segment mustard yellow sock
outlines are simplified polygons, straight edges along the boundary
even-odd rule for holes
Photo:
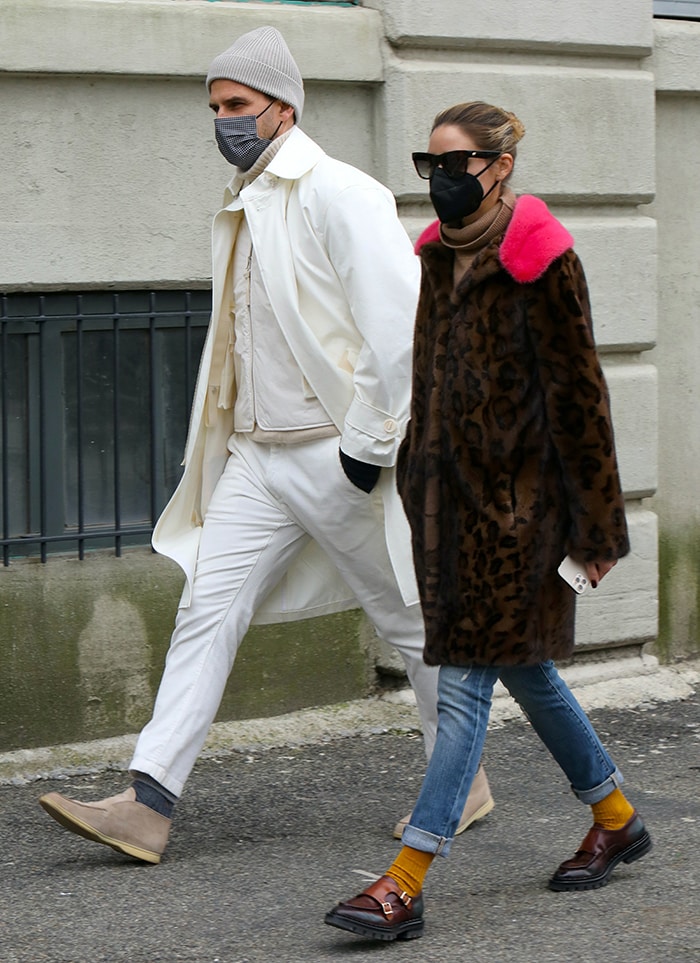
[[[415,897],[421,892],[426,874],[434,858],[434,854],[414,849],[407,846],[403,846],[392,866],[388,869],[386,874],[396,881],[399,886],[410,896]]]
[[[622,828],[630,819],[634,813],[634,809],[619,789],[615,788],[610,794],[600,801],[592,805],[594,823],[607,830],[617,830]]]

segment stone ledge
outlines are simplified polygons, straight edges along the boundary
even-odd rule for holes
[[[520,0],[501,0],[495,16],[493,4],[472,4],[466,19],[463,10],[465,0],[443,0],[438,4],[430,5],[424,2],[407,3],[403,0],[364,0],[365,5],[380,9],[385,20],[387,36],[396,45],[403,46],[452,48],[456,46],[480,50],[493,48],[511,51],[555,49],[557,53],[588,52],[632,58],[647,55],[652,43],[651,11],[640,7],[639,0],[618,0],[614,3],[602,4],[594,0],[583,0],[567,5],[564,16],[560,4],[540,2],[525,4]]]
[[[688,662],[673,666],[661,666],[655,657],[643,654],[608,660],[604,662],[588,661],[574,664],[559,670],[586,712],[596,709],[617,707],[626,709],[658,702],[669,702],[689,698],[700,681],[700,662]],[[495,727],[515,718],[520,718],[522,713],[501,682],[496,684],[489,726]],[[412,690],[402,690],[384,698],[404,704],[415,704]]]
[[[2,0],[3,33],[0,37],[0,73],[101,74],[178,77],[201,77],[202,82],[212,58],[245,31],[269,24],[280,29],[293,52],[305,80],[380,82],[383,78],[381,18],[377,12],[359,7],[305,7],[267,4],[217,4],[196,0],[185,4],[148,0]]]
[[[654,46],[651,61],[657,91],[667,93],[698,93],[700,89],[700,59],[697,54],[700,43],[700,23],[659,19],[654,21]]]

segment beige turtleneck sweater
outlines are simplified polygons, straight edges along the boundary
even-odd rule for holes
[[[443,244],[455,251],[454,270],[454,286],[456,287],[472,263],[477,254],[493,240],[503,234],[511,218],[516,197],[510,188],[504,187],[496,204],[475,221],[458,228],[453,228],[440,224],[440,237]]]
[[[248,171],[241,173],[244,180],[243,186],[247,186],[260,174],[265,170],[282,145],[288,138],[294,128],[292,127],[279,136],[272,140]]]

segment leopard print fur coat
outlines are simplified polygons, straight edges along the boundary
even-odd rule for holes
[[[434,665],[525,665],[571,656],[574,643],[575,594],[556,572],[567,552],[589,561],[618,559],[629,551],[624,503],[618,472],[607,388],[595,348],[585,276],[570,235],[538,198],[520,196],[505,234],[480,251],[455,291],[453,287],[453,252],[438,242],[421,247],[423,271],[415,334],[411,418],[399,454],[397,481],[412,533],[414,559],[426,629],[425,662]]]

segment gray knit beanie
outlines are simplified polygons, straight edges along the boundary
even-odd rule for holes
[[[231,80],[278,99],[294,108],[296,121],[300,121],[304,103],[304,90],[301,74],[280,32],[272,26],[262,26],[239,37],[233,45],[214,59],[207,74],[206,83],[208,91],[213,81],[220,79]]]

